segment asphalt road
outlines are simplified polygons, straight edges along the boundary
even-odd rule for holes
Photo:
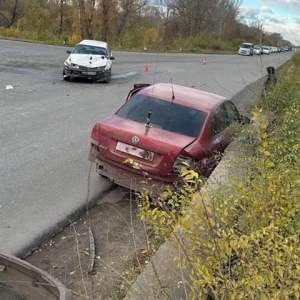
[[[161,54],[113,51],[116,58],[113,65],[112,80],[109,84],[74,81],[69,82],[63,81],[62,74],[63,61],[67,58],[66,50],[70,48],[12,41],[0,40],[0,210],[0,250],[9,253],[23,257],[27,255],[41,243],[75,219],[89,202],[101,201],[102,196],[115,186],[96,175],[93,169],[89,178],[91,165],[88,160],[90,133],[94,123],[106,117],[113,112],[124,102],[128,92],[135,83],[172,82],[176,84],[191,86],[231,98],[242,111],[246,104],[242,97],[234,96],[248,87],[266,74],[266,67],[270,65],[276,68],[280,66],[291,57],[292,53],[288,52],[262,56],[245,57],[236,55]],[[201,63],[205,57],[206,64]]]

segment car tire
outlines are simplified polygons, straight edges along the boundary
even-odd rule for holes
[[[110,70],[108,75],[106,79],[105,78],[104,83],[110,83],[111,79],[111,70]]]
[[[70,80],[70,77],[68,76],[66,76],[64,69],[63,71],[63,80],[68,81]]]

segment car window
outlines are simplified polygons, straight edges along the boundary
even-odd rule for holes
[[[103,55],[107,56],[107,50],[105,48],[97,47],[93,47],[91,50],[92,53],[90,54],[97,55]]]
[[[212,125],[212,131],[213,135],[215,135],[225,130],[228,125],[227,115],[226,112],[224,104],[222,104],[216,109],[213,116]]]
[[[79,45],[74,49],[73,53],[78,54],[84,54],[101,55],[107,55],[107,50],[105,48],[92,46],[84,45]]]
[[[73,51],[73,53],[78,54],[84,54],[85,52],[85,47],[82,45],[77,45]]]
[[[221,132],[231,125],[233,123],[239,121],[240,117],[239,113],[235,105],[228,101],[223,103],[215,110],[212,122],[212,134],[215,135]]]
[[[233,103],[229,102],[225,102],[224,105],[227,116],[228,126],[229,126],[233,123],[239,121],[240,117],[240,115],[236,107]]]
[[[249,44],[242,44],[241,47],[244,48],[250,48],[253,46]]]
[[[171,102],[139,94],[134,94],[131,99],[124,104],[116,114],[121,117],[127,119],[144,124],[146,124],[149,111],[151,111],[150,121],[151,127],[158,127],[164,130],[193,137],[197,137],[201,130],[207,114],[199,110]]]
[[[107,50],[108,56],[111,56],[112,54],[112,52],[109,46],[108,45]]]

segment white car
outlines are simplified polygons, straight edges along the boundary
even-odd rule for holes
[[[241,55],[245,55],[252,56],[253,54],[253,46],[255,46],[251,43],[242,43],[239,47],[238,54]]]
[[[64,63],[63,74],[64,80],[68,80],[72,78],[84,78],[95,81],[101,81],[109,83],[111,79],[112,61],[116,59],[112,54],[112,52],[108,44],[105,42],[93,40],[84,40],[77,44],[73,51],[68,50],[67,52],[69,56]]]
[[[262,53],[265,54],[269,55],[271,52],[271,48],[268,46],[262,46]]]
[[[253,48],[253,53],[257,55],[261,55],[262,53],[262,47],[258,45],[255,45]]]

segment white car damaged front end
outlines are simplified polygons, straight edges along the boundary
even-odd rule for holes
[[[70,55],[64,64],[64,78],[75,78],[77,77],[91,79],[96,81],[101,80],[110,80],[111,72],[111,61],[103,55],[99,56],[100,55],[84,54],[70,54]]]
[[[68,50],[66,51],[69,55],[67,59],[65,60],[63,70],[63,76],[64,80],[68,80],[72,78],[84,78],[95,81],[101,81],[108,82],[111,80],[112,62],[115,58],[112,54],[112,52],[109,46],[106,42],[94,40],[83,40],[77,44],[73,50]]]

